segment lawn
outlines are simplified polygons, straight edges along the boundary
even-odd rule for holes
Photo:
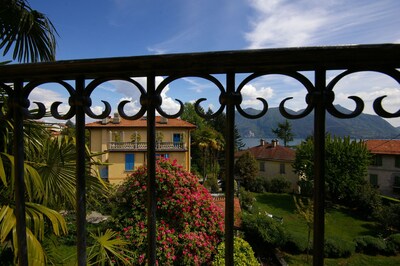
[[[338,206],[331,206],[326,209],[325,238],[333,237],[342,239],[348,241],[353,241],[354,237],[365,235],[371,235],[375,236],[379,235],[379,231],[374,222],[369,221],[365,221],[357,217],[351,210]],[[256,200],[255,206],[258,211],[262,213],[268,213],[283,218],[283,224],[286,230],[291,234],[307,238],[307,227],[305,221],[300,218],[295,212],[296,209],[292,195],[286,194],[263,193],[261,194],[255,194]],[[383,256],[371,256],[355,253],[350,258],[344,259],[325,259],[325,265],[400,265],[400,256],[393,256],[389,257]],[[311,259],[309,264],[306,263],[306,255],[295,255],[285,254],[285,258],[290,265],[308,265],[312,264]]]

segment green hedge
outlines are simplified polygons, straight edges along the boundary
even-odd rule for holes
[[[254,255],[254,253],[249,243],[242,239],[238,237],[234,237],[234,258],[235,266],[258,266],[260,265]],[[217,250],[218,248],[217,254],[214,259],[212,265],[215,266],[225,266],[225,243],[221,242],[218,246]]]

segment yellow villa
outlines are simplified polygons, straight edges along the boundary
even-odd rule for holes
[[[147,156],[147,122],[145,117],[137,120],[127,120],[122,118],[116,113],[113,118],[108,118],[98,121],[86,124],[86,128],[90,131],[90,148],[92,152],[105,152],[102,156],[102,161],[109,164],[106,166],[101,166],[99,170],[102,178],[108,179],[110,183],[120,183],[134,170],[138,167],[146,164]],[[168,119],[157,115],[156,120],[156,156],[177,160],[178,164],[182,165],[186,170],[190,171],[190,131],[194,130],[196,126],[180,119]]]

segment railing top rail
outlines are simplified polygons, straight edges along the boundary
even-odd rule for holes
[[[34,79],[74,79],[78,77],[91,78],[97,78],[101,76],[126,76],[134,77],[152,75],[186,75],[227,73],[232,71],[237,73],[260,72],[272,70],[276,71],[280,70],[285,71],[295,70],[300,71],[314,70],[318,68],[330,70],[371,67],[400,67],[400,44],[376,44],[370,45],[325,46],[321,47],[289,48],[264,49],[256,50],[232,51],[160,55],[108,58],[75,60],[28,64],[14,64],[0,66],[0,82],[10,82],[16,79],[27,81]]]

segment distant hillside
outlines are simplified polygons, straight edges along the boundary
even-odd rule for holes
[[[394,127],[389,123],[387,121],[376,115],[362,114],[355,118],[351,119],[341,119],[331,116],[328,112],[326,119],[326,131],[332,135],[341,136],[348,136],[359,139],[382,139],[393,138],[400,134],[400,130]],[[270,108],[265,116],[255,120],[242,117],[238,112],[236,115],[236,125],[242,137],[276,137],[272,132],[272,129],[277,127],[278,123],[282,123],[286,119],[280,113],[278,108]],[[312,112],[311,114],[304,118],[295,120],[288,120],[292,125],[292,131],[296,138],[305,138],[308,136],[313,134],[313,122],[314,116]],[[256,114],[260,112],[252,108],[248,108],[244,110],[250,114]],[[350,113],[350,111],[340,106],[335,106],[338,110],[344,113]],[[301,111],[298,112],[287,110],[292,113],[300,113]]]

